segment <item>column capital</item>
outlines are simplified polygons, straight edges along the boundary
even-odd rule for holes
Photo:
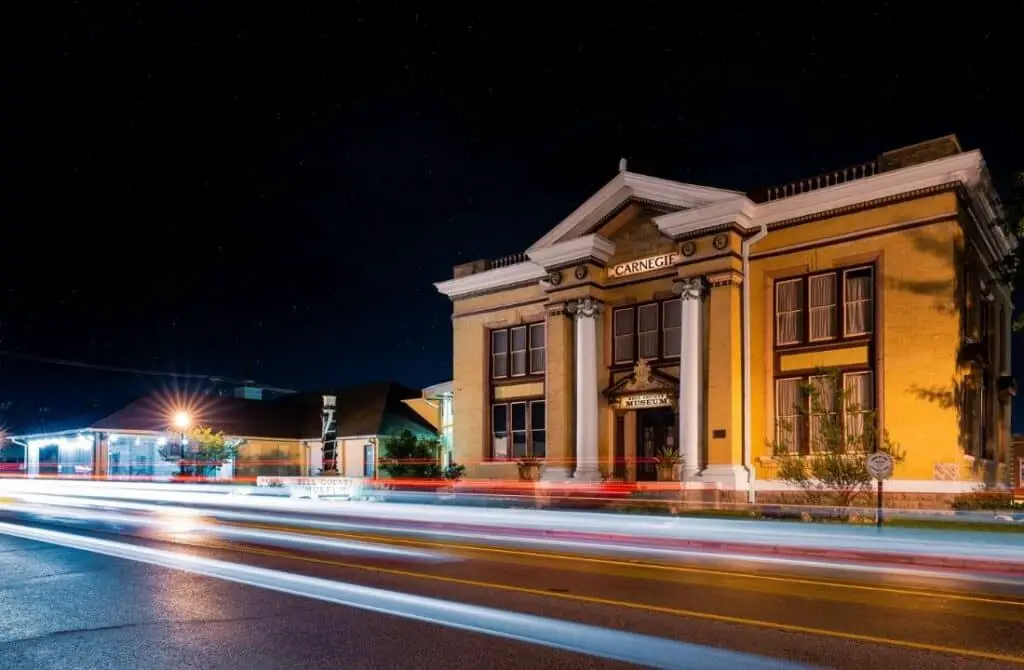
[[[565,308],[568,313],[574,315],[578,318],[593,317],[604,311],[604,304],[599,300],[589,296],[585,296],[567,301]]]
[[[673,282],[673,292],[681,297],[683,301],[694,299],[699,300],[703,297],[707,288],[707,283],[705,279],[699,276],[683,278],[678,279]]]

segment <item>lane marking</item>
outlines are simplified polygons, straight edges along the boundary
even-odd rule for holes
[[[0,532],[12,536],[162,567],[398,617],[587,655],[651,667],[685,670],[730,670],[740,667],[755,670],[794,670],[808,666],[778,659],[700,645],[664,638],[396,591],[331,580],[149,547],[0,522]]]
[[[654,563],[637,560],[623,560],[576,555],[501,548],[451,542],[430,541],[366,534],[314,529],[295,529],[255,523],[239,522],[226,524],[221,522],[222,526],[236,525],[296,534],[311,533],[317,535],[350,539],[358,539],[439,549],[457,549],[502,555],[580,562],[617,567],[650,569],[656,571],[703,575],[814,586],[897,595],[944,599],[1024,608],[1024,601],[999,598],[967,595],[959,593],[936,590],[873,586],[807,578],[750,573]]]
[[[212,546],[195,543],[192,545],[220,551],[247,553],[310,563],[447,583],[558,599],[582,603],[608,606],[686,618],[691,618],[831,638],[982,659],[1024,665],[1024,656],[1020,656],[917,642],[864,634],[853,633],[725,615],[575,594],[555,592],[527,587],[444,576],[405,570],[290,554],[286,552],[228,545]]]

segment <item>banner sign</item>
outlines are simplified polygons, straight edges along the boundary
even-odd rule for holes
[[[323,457],[322,462],[322,472],[334,472],[338,470],[337,453],[336,396],[324,394],[322,412],[322,431],[321,440]]]
[[[313,497],[351,497],[359,494],[363,486],[363,478],[339,477],[281,477],[259,476],[256,483],[258,487],[267,487],[276,486],[286,488],[292,496],[303,495]]]
[[[617,398],[617,407],[620,409],[638,409],[668,407],[672,406],[672,397],[667,393],[641,393],[621,396]]]

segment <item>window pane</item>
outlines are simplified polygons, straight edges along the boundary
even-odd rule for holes
[[[499,354],[507,352],[508,340],[508,330],[494,330],[492,333],[492,354]]]
[[[655,304],[639,306],[638,317],[639,321],[638,328],[638,354],[640,358],[658,358],[658,328],[659,306]]]
[[[614,335],[613,339],[614,355],[614,362],[619,363],[631,362],[634,358],[634,339],[633,328],[634,308],[623,308],[615,310],[613,319],[614,325]]]
[[[532,430],[532,456],[535,458],[546,458],[546,430]]]
[[[776,283],[776,335],[778,344],[792,344],[800,342],[803,328],[803,297],[802,280],[789,280]]]
[[[525,402],[511,403],[511,427],[512,431],[527,430],[527,407]]]
[[[836,284],[836,274],[825,274],[809,278],[809,319],[810,339],[815,340],[829,339],[835,337],[836,307],[837,303]]]
[[[508,376],[507,354],[500,354],[492,357],[492,376],[496,378],[504,377]]]
[[[530,413],[530,427],[535,430],[540,429],[544,429],[546,425],[545,409],[546,409],[544,401],[533,401],[530,404],[531,415]]]
[[[503,459],[508,458],[508,406],[503,404],[492,405],[492,454],[494,459]]]
[[[808,402],[809,422],[808,441],[811,451],[828,449],[832,450],[842,447],[842,432],[837,420],[836,406],[835,379],[831,376],[814,376],[809,379],[809,397]]]
[[[777,444],[791,453],[798,453],[802,451],[801,436],[801,410],[802,406],[801,379],[784,379],[776,381],[776,420]]]
[[[846,272],[844,280],[844,291],[845,311],[844,315],[845,333],[847,336],[869,334],[872,328],[873,302],[872,272],[870,267]]]
[[[534,374],[543,373],[545,369],[545,328],[543,324],[537,324],[530,327],[530,372]]]
[[[527,328],[524,326],[511,329],[511,375],[525,375],[527,371]]]
[[[672,300],[664,303],[663,308],[663,355],[666,357],[674,357],[680,355],[681,347],[681,300]]]
[[[845,426],[847,443],[854,448],[862,448],[870,446],[864,444],[865,437],[864,428],[872,419],[874,408],[874,399],[873,376],[871,372],[846,374],[844,378],[845,400]]]
[[[528,456],[527,449],[527,431],[514,431],[512,434],[512,456],[517,459],[521,458],[525,458]]]

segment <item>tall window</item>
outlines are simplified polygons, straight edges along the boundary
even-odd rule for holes
[[[876,408],[872,371],[859,371],[842,374],[844,401],[841,408],[837,398],[834,378],[827,376],[794,377],[776,380],[776,443],[791,453],[810,453],[837,442],[849,449],[858,449],[871,446],[864,444],[865,429],[873,419]]]
[[[861,268],[844,272],[844,304],[845,308],[844,323],[844,335],[849,336],[865,335],[872,332],[872,317],[873,291],[872,272],[871,268]]]
[[[777,343],[782,345],[799,343],[802,339],[803,323],[803,285],[801,279],[782,281],[776,283],[776,323]]]
[[[659,360],[674,358],[680,356],[681,336],[681,302],[678,298],[615,309],[613,313],[613,359],[616,364],[624,364],[631,363],[640,358]]]
[[[532,375],[543,374],[545,367],[545,328],[543,323],[491,330],[491,364],[492,378],[496,379]]]
[[[835,337],[837,332],[836,323],[837,312],[836,277],[835,273],[810,276],[808,280],[809,296],[809,340],[814,341],[828,340]]]
[[[833,377],[822,375],[809,378],[808,418],[808,446],[811,451],[820,450],[841,435],[837,435],[837,415],[835,385]]]
[[[776,381],[776,436],[777,444],[791,453],[803,453],[802,442],[802,411],[803,405],[802,378],[792,378],[790,379],[780,379]]]
[[[540,400],[494,403],[492,407],[492,419],[491,423],[492,439],[491,457],[496,460],[516,460],[524,458],[544,458],[546,454],[546,425],[545,402]]]
[[[874,280],[872,267],[869,266],[775,281],[775,343],[780,346],[795,345],[866,336],[872,333],[874,308],[873,298]]]

